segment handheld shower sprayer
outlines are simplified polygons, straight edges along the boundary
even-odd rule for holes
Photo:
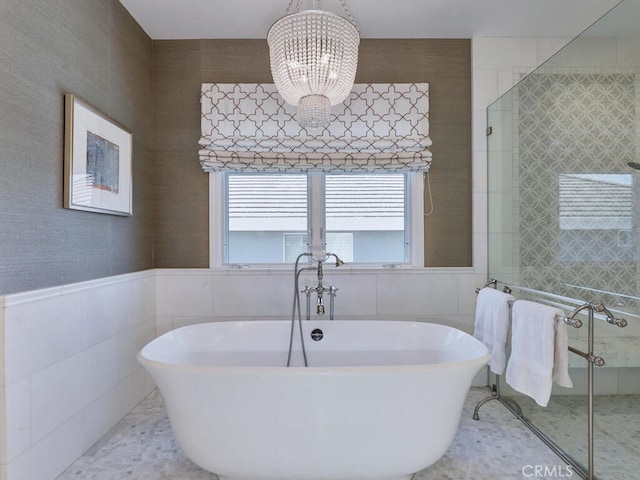
[[[335,267],[338,267],[344,264],[344,260],[343,262],[336,254],[332,253],[328,253],[327,256],[327,258],[332,256],[334,257],[336,261],[335,263]]]

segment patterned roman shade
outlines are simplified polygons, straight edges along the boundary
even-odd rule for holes
[[[203,84],[201,95],[202,117],[202,135],[199,154],[204,171],[251,172],[273,173],[319,171],[335,173],[366,172],[410,172],[427,171],[431,163],[428,112],[429,102],[428,83],[412,84],[356,84],[351,94],[343,104],[333,107],[331,123],[321,131],[307,131],[295,121],[295,108],[285,103],[273,84]]]

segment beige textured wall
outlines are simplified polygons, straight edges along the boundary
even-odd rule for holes
[[[155,268],[208,268],[208,179],[198,163],[197,155],[200,126],[199,91],[202,82],[226,83],[241,82],[251,83],[272,82],[266,40],[168,40],[153,42],[154,188],[156,192],[154,216],[154,248]],[[366,39],[361,42],[356,82],[428,82],[430,86],[430,125],[434,159],[431,176],[435,207],[433,215],[425,219],[425,266],[444,267],[471,266],[472,223],[471,218],[471,61],[470,40],[384,40]]]
[[[151,114],[151,41],[117,0],[50,1],[38,0],[1,0],[0,5],[0,166],[0,295],[64,284],[144,269],[152,267],[151,184],[152,119]],[[64,92],[73,93],[133,131],[134,216],[130,218],[63,209]]]

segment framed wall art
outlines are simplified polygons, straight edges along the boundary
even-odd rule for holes
[[[64,207],[74,209],[109,214],[127,216],[132,215],[132,134],[127,130],[92,107],[71,94],[65,94],[65,145],[64,186]]]

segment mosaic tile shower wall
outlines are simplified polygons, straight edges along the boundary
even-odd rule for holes
[[[627,166],[628,162],[636,161],[637,123],[636,75],[631,73],[533,73],[525,78],[518,88],[518,99],[514,104],[517,121],[514,125],[519,161],[518,185],[519,195],[519,219],[520,280],[528,287],[581,299],[590,293],[571,285],[632,295],[636,293],[636,201],[634,171]]]

